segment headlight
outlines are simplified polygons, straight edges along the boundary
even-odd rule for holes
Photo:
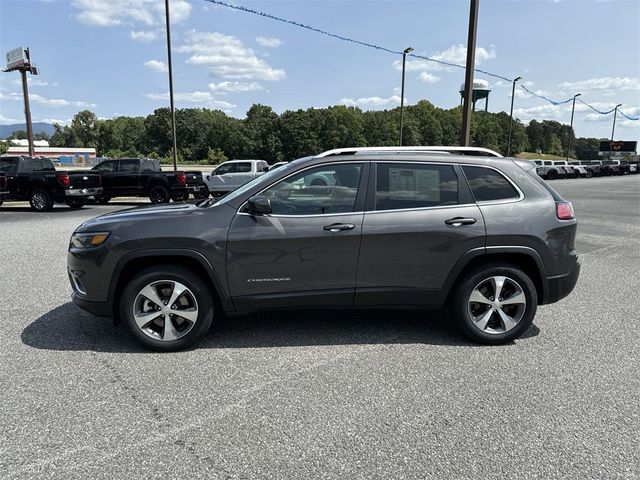
[[[106,241],[109,236],[109,232],[99,232],[95,233],[75,233],[71,236],[70,243],[70,248],[81,249],[85,249],[95,247],[101,245]]]

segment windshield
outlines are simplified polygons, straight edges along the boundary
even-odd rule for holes
[[[11,173],[16,173],[17,170],[18,160],[14,158],[0,158],[0,172]]]
[[[226,203],[234,199],[243,194],[257,185],[263,182],[267,183],[272,178],[293,166],[298,161],[295,161],[281,167],[269,171],[257,177],[221,198],[220,200],[212,205],[218,205]],[[200,204],[199,206],[210,206],[208,205]]]

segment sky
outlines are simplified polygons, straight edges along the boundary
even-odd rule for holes
[[[277,112],[341,104],[357,106],[365,110],[393,108],[400,103],[401,55],[362,46],[266,18],[216,5],[204,0],[171,0],[174,85],[177,107],[214,107],[240,119],[254,102],[269,105]],[[169,106],[164,0],[0,0],[0,52],[21,46],[30,48],[33,61],[42,73],[29,79],[33,121],[68,123],[75,113],[86,108],[103,117],[149,115],[156,108]],[[599,110],[608,110],[621,103],[624,114],[640,116],[640,0],[480,0],[475,67],[509,78],[522,77],[520,84],[555,101],[570,98],[575,94]],[[418,54],[457,64],[465,63],[469,0],[376,1],[298,0],[227,0],[233,3],[396,51],[412,46]],[[459,88],[464,79],[464,70],[408,57],[405,90],[406,105],[425,99],[444,109],[460,104]],[[553,105],[516,88],[514,116],[523,121],[551,119],[569,124],[572,104]],[[24,123],[20,78],[18,72],[0,73],[0,124]],[[614,114],[600,115],[577,102],[574,125],[577,136],[610,137]],[[490,87],[489,112],[510,111],[511,83],[478,73],[475,78],[488,80]],[[640,123],[617,115],[616,140],[640,140]]]

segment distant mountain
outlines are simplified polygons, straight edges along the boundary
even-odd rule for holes
[[[13,132],[21,130],[26,131],[26,124],[13,124],[11,125],[0,125],[0,138],[6,138],[12,134]],[[41,122],[33,123],[33,131],[34,135],[38,133],[43,132],[49,135],[53,135],[55,131],[54,127],[52,124]]]

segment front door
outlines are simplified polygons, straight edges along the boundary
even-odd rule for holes
[[[138,173],[140,161],[138,160],[132,159],[130,160],[120,160],[118,163],[117,172],[113,174],[112,187],[119,195],[126,196],[135,196],[140,194],[140,188],[138,184],[139,178],[139,173]]]
[[[261,193],[271,201],[272,215],[252,216],[241,209],[230,226],[227,250],[227,275],[231,294],[238,310],[308,306],[331,306],[352,305],[363,217],[361,206],[364,202],[364,183],[367,172],[364,164],[357,162],[327,164],[310,168],[279,181]],[[319,177],[336,179],[332,185],[310,185],[310,179]]]
[[[114,181],[116,177],[116,169],[117,161],[104,161],[97,165],[92,170],[99,172],[101,177],[101,183],[103,190],[103,196],[112,196],[117,194],[114,188]]]
[[[356,290],[355,305],[386,305],[425,306],[436,303],[447,277],[456,263],[467,251],[485,246],[485,227],[482,215],[477,205],[472,201],[468,190],[461,192],[467,186],[458,177],[457,171],[452,165],[442,164],[389,162],[376,164],[375,169],[375,193],[370,194],[363,225],[363,233]]]

